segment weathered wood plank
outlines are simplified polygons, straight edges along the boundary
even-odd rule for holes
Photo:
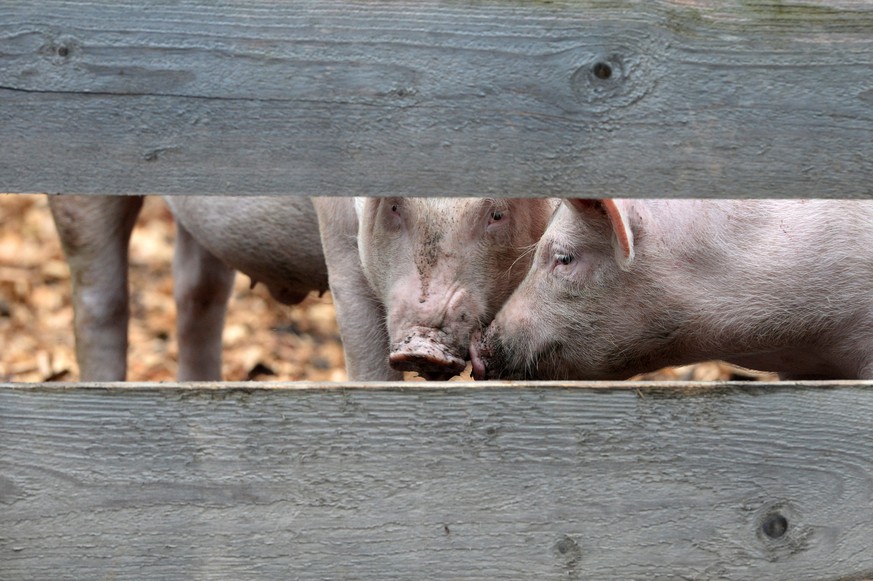
[[[153,193],[411,195],[752,196],[856,197],[873,195],[873,84],[873,2],[819,0],[801,2],[648,0],[483,1],[229,0],[219,4],[205,0],[140,2],[88,0],[5,1],[0,9],[0,192]]]
[[[843,383],[838,388],[729,385],[713,390],[682,390],[669,386],[605,389],[446,385],[293,390],[249,384],[189,387],[123,386],[0,386],[0,579],[248,579],[626,579],[630,578],[807,579],[859,578],[873,573],[873,432],[870,428],[871,384]]]

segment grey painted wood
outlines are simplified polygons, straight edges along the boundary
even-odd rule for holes
[[[829,384],[700,387],[587,384],[563,387],[443,384],[424,386],[268,386],[245,384],[217,386],[0,386],[0,578],[5,579],[760,579],[856,579],[873,574],[873,436],[873,384],[845,382],[832,388]]]
[[[0,9],[0,192],[163,193],[382,195],[775,196],[857,197],[873,195],[873,2],[810,0],[801,2],[685,0],[425,1],[296,0],[154,1],[5,0]]]

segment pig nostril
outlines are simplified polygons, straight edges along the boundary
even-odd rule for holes
[[[611,78],[612,74],[612,67],[608,63],[604,62],[598,62],[594,64],[592,70],[593,74],[599,79],[604,80]]]

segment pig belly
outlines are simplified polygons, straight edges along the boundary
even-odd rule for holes
[[[270,197],[181,196],[166,198],[175,218],[192,236],[202,246],[221,261],[251,278],[253,284],[264,284],[276,300],[286,304],[296,304],[303,300],[310,291],[323,292],[328,289],[327,270],[322,251],[316,214],[309,198]]]

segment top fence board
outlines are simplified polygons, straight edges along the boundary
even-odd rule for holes
[[[366,1],[276,0],[101,1],[8,1],[0,4],[0,192],[217,194],[559,196],[869,197],[873,189],[873,3],[861,1],[638,1],[555,0],[551,2],[427,0]]]

